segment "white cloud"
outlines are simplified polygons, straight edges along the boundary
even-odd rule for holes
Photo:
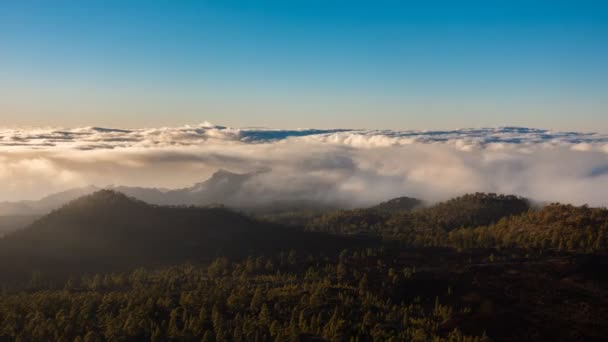
[[[0,195],[0,200],[15,200],[38,197],[53,192],[90,184],[104,186],[108,184],[172,188],[183,187],[204,180],[216,170],[222,168],[237,172],[271,170],[256,176],[248,183],[247,195],[249,200],[258,201],[276,198],[302,198],[363,204],[371,203],[402,195],[414,196],[429,200],[438,200],[472,191],[513,193],[545,201],[559,201],[580,204],[607,205],[608,197],[604,190],[608,185],[608,136],[588,133],[556,132],[524,128],[468,129],[449,131],[284,130],[227,128],[206,123],[198,126],[190,126],[124,130],[89,127],[74,129],[0,129],[0,183],[5,185]]]

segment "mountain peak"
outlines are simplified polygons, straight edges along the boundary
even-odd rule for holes
[[[219,169],[211,175],[212,176],[205,181],[194,185],[190,190],[192,192],[211,191],[213,195],[218,195],[221,193],[233,193],[239,189],[241,184],[246,180],[250,178],[252,174],[248,173],[242,174],[236,173],[223,169]]]

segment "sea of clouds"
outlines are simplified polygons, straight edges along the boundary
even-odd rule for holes
[[[404,195],[435,201],[470,192],[482,191],[522,195],[540,201],[550,201],[607,206],[608,199],[608,135],[510,127],[439,131],[339,130],[283,130],[252,128],[231,128],[204,123],[196,126],[169,127],[142,129],[112,129],[93,127],[70,129],[0,129],[0,201],[35,199],[50,193],[88,185],[121,185],[172,188],[186,187],[206,179],[219,168],[241,173],[260,171],[246,183],[248,196],[252,202],[296,195],[301,199],[329,202],[338,201],[355,205],[364,205]]]

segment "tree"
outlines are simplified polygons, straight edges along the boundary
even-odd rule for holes
[[[202,342],[214,342],[214,338],[212,334],[208,329],[204,334],[202,340]]]
[[[84,340],[84,342],[101,342],[102,340],[100,336],[95,332],[94,331],[90,331],[85,335]]]
[[[250,303],[250,309],[255,312],[257,312],[261,307],[265,300],[265,298],[263,290],[260,286],[258,286],[255,291]]]
[[[270,324],[270,319],[271,319],[269,310],[267,305],[265,304],[263,304],[259,313],[258,318],[259,321],[262,325],[267,326]]]

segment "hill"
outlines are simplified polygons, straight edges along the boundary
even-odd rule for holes
[[[395,216],[387,224],[398,229],[401,227],[407,228],[426,229],[440,229],[445,231],[449,231],[459,228],[474,227],[492,224],[500,220],[501,218],[520,214],[527,211],[530,207],[529,201],[523,198],[511,195],[502,195],[491,193],[476,193],[474,194],[467,194],[429,207]]]
[[[220,255],[231,256],[271,253],[293,249],[314,252],[329,252],[359,244],[363,241],[322,234],[305,232],[266,223],[260,223],[245,216],[223,208],[171,207],[151,205],[111,190],[103,190],[78,199],[43,217],[30,226],[0,239],[0,271],[29,271],[33,269],[89,270],[157,264],[167,264],[189,260],[194,261],[203,260]]]
[[[457,228],[482,226],[494,223],[505,217],[521,214],[530,208],[529,201],[517,196],[477,193],[469,194],[427,207],[421,207],[422,201],[410,198],[398,198],[367,209],[344,210],[323,215],[313,220],[308,226],[309,230],[348,233],[359,233],[364,232],[378,234],[388,238],[412,239],[419,231],[427,231],[448,232]]]
[[[590,253],[597,252],[606,252],[608,248],[608,210],[604,208],[590,208],[586,206],[575,207],[577,206],[558,204],[552,204],[539,209],[529,211],[520,215],[507,217],[492,225],[470,229],[459,229],[449,233],[449,241],[451,245],[461,248],[473,247],[494,248],[506,248],[517,247],[522,248],[555,249],[562,251]]]

